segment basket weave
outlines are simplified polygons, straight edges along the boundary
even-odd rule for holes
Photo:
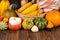
[[[39,14],[37,16],[33,16],[23,15],[23,14],[18,12],[17,10],[16,13],[18,16],[19,17],[23,19],[28,18],[35,19],[33,18],[40,17],[44,17],[45,13],[41,14],[37,13]]]

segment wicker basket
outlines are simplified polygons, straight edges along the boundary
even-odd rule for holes
[[[16,13],[18,16],[19,17],[23,19],[28,18],[35,19],[33,18],[40,17],[44,17],[45,15],[45,13],[41,14],[36,15],[38,16],[33,16],[23,15],[23,14],[16,11]]]

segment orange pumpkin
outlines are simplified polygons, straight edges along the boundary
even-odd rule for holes
[[[59,26],[60,24],[60,11],[56,10],[53,10],[46,13],[46,18],[47,20],[52,22],[54,25],[55,26]]]

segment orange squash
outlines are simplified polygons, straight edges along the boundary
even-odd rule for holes
[[[53,10],[46,13],[46,18],[47,20],[52,22],[54,25],[55,26],[59,26],[60,24],[60,11],[56,10]]]
[[[47,28],[54,28],[54,26],[52,22],[48,21],[48,23],[46,27]]]

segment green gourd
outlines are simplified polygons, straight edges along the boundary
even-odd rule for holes
[[[10,9],[14,10],[18,10],[20,7],[20,5],[19,4],[15,2],[16,3],[13,3],[10,5]]]
[[[41,17],[36,17],[34,20],[34,24],[40,29],[44,29],[47,24],[47,20]]]
[[[0,30],[6,30],[8,27],[7,23],[2,21],[1,23],[0,21]]]

